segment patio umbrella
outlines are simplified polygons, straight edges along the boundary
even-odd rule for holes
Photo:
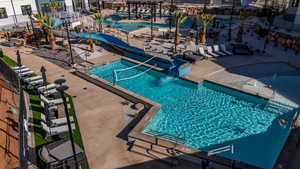
[[[20,53],[18,49],[16,53],[17,57],[17,64],[18,66],[22,66]]]
[[[43,85],[46,86],[47,84],[46,70],[46,69],[43,65],[40,70],[42,74],[43,81]]]

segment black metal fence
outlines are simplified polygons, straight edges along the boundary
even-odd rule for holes
[[[0,72],[4,77],[7,83],[9,83],[15,91],[15,92],[19,93],[20,97],[19,104],[19,152],[20,168],[24,169],[28,169],[27,163],[28,165],[28,154],[28,139],[27,141],[28,134],[27,119],[27,112],[28,114],[26,107],[25,93],[22,87],[21,81],[19,77],[18,78],[17,73],[12,70],[9,65],[7,65],[4,61],[0,59]]]

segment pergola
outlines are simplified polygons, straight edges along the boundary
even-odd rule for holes
[[[153,16],[155,21],[156,21],[156,10],[158,5],[159,5],[160,11],[160,19],[162,16],[162,5],[163,1],[161,0],[127,0],[126,3],[128,7],[128,16],[130,20],[131,16],[131,8],[132,6],[136,8],[135,9],[136,19],[138,16],[138,6],[145,6],[145,5],[150,7],[151,9],[151,16]]]

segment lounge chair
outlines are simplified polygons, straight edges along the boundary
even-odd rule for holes
[[[160,9],[156,9],[156,14],[159,14],[160,13]]]
[[[48,119],[51,123],[50,122],[51,126],[51,127],[64,125],[67,124],[67,118],[65,117],[61,118],[55,119]],[[46,117],[42,112],[41,114],[41,120],[47,123],[47,121]],[[73,116],[70,116],[70,122],[73,123],[74,123],[74,119]]]
[[[116,12],[123,12],[123,7],[120,7],[118,11]]]
[[[44,92],[40,92],[45,96],[47,96],[52,95],[58,93],[58,92],[54,87],[53,89],[42,91]]]
[[[34,74],[34,71],[31,71],[30,69],[30,71],[19,73],[18,74],[19,78],[20,77],[30,76]]]
[[[23,65],[21,66],[12,67],[12,70],[17,70],[26,68],[27,67]]]
[[[207,48],[206,46],[208,54],[214,56],[212,57],[217,57],[221,56],[213,52],[213,50],[211,46],[207,46]]]
[[[50,89],[56,88],[56,84],[52,84],[54,83],[44,86],[40,87],[36,90],[38,90],[38,92],[42,92],[48,90],[52,90]]]
[[[221,44],[220,47],[222,51],[223,52],[229,55],[232,55],[232,53],[225,48],[227,47],[223,44]]]
[[[68,125],[66,125],[55,127],[50,127],[46,124],[44,122],[40,122],[42,123],[42,127],[43,129],[46,133],[46,137],[57,135],[65,133],[69,131]],[[74,123],[72,123],[71,126],[72,130],[76,130],[74,129],[76,128]]]
[[[62,104],[63,102],[64,101],[60,98],[61,99],[52,99],[50,100],[46,98],[46,97],[41,94],[40,95],[41,100],[49,105],[49,106]]]
[[[144,9],[141,9],[140,13],[145,13],[146,11],[146,9],[142,8]]]
[[[147,9],[145,12],[145,14],[149,14],[151,11],[151,9]]]
[[[30,71],[30,69],[25,67],[26,68],[23,68],[15,70],[14,71],[18,73],[24,73],[22,72]]]
[[[58,112],[58,106],[54,105],[48,105],[48,107],[47,107],[49,112]],[[40,104],[42,108],[43,106],[44,110],[46,108],[45,105],[46,104],[48,103],[41,101]]]
[[[219,45],[214,45],[213,48],[215,53],[219,54],[220,55],[225,56],[228,55],[220,50]]]
[[[200,55],[201,55],[207,58],[212,58],[213,56],[206,53],[203,47],[199,47],[199,51]]]
[[[127,12],[128,10],[128,8],[126,6],[123,11],[123,12]]]
[[[43,79],[38,79],[40,80],[36,80],[34,81],[28,82],[28,85],[35,86],[39,86],[43,84],[44,83]]]
[[[42,76],[35,76],[33,77],[26,78],[25,77],[24,82],[30,83],[29,82],[38,80],[42,79]]]
[[[193,51],[189,50],[188,50],[184,52],[183,53],[183,58],[182,56],[183,59],[188,61],[192,63],[194,63],[199,60],[202,60],[203,58],[203,56],[196,55]]]
[[[142,9],[140,8],[138,8],[137,11],[137,13],[140,13]]]
[[[164,13],[165,16],[168,16],[169,15],[169,11],[167,10],[165,10]]]

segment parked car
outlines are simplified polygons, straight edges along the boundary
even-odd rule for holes
[[[245,44],[235,43],[237,44],[232,44],[233,49],[232,50],[233,54],[236,55],[253,55],[253,51]]]

